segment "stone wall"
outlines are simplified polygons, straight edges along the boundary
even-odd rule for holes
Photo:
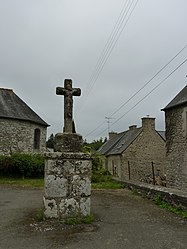
[[[144,182],[151,183],[153,176],[152,163],[153,161],[154,171],[155,175],[159,174],[162,176],[166,174],[166,161],[165,142],[160,136],[153,128],[149,130],[143,130],[142,132],[127,149],[122,155],[122,161],[121,178],[127,180],[139,181]]]
[[[146,117],[142,119],[142,123],[141,132],[129,146],[121,155],[111,155],[107,156],[106,161],[108,167],[107,168],[113,176],[126,180],[131,180],[141,182],[153,183],[153,169],[155,177],[157,175],[164,176],[166,173],[166,155],[165,140],[159,135],[155,129],[155,119]],[[157,178],[160,182],[159,176]],[[133,126],[132,128],[137,129]]]
[[[91,165],[92,167],[91,159],[89,154],[79,153],[69,153],[56,152],[52,153],[45,153],[46,160],[45,167],[45,188],[44,200],[45,218],[56,218],[63,219],[72,217],[76,217],[85,216],[90,214],[90,206],[91,184]]]
[[[138,183],[130,181],[125,181],[114,178],[112,179],[114,180],[121,183],[122,184],[124,184],[124,186],[132,190],[135,190],[144,197],[146,197],[150,199],[154,199],[154,198],[159,196],[165,201],[169,203],[173,206],[179,207],[180,206],[183,210],[187,211],[187,193],[182,191],[170,188],[166,188],[166,187],[152,185],[144,183]]]
[[[47,128],[43,126],[29,122],[24,121],[20,120],[8,119],[2,119],[1,117],[0,122],[0,154],[3,155],[8,155],[13,152],[22,152],[26,153],[27,152],[31,153],[40,152],[44,152],[46,149],[46,138]],[[40,149],[34,149],[34,133],[35,129],[39,129],[40,131]]]
[[[111,155],[106,159],[107,161],[107,168],[106,168],[113,176],[121,178],[121,171],[122,169],[120,168],[124,166],[121,163],[121,156],[119,155]]]
[[[168,185],[169,187],[176,188],[182,190],[187,190],[187,121],[187,108],[179,106],[179,107],[172,108],[165,111],[166,127],[166,143],[167,171],[167,179]]]

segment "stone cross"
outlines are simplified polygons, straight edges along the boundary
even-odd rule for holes
[[[56,94],[59,95],[64,95],[64,132],[67,133],[73,133],[73,96],[80,96],[81,94],[81,89],[79,88],[72,88],[72,80],[70,79],[65,79],[64,82],[64,87],[57,87],[56,90]]]

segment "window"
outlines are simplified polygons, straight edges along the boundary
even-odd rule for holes
[[[34,130],[34,149],[39,150],[40,148],[40,128],[39,130],[38,128]]]

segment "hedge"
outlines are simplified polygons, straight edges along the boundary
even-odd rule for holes
[[[25,154],[17,153],[10,156],[0,156],[0,176],[4,176],[23,177],[21,178],[28,177],[43,177],[44,173],[44,166],[45,162],[44,157],[40,154]]]

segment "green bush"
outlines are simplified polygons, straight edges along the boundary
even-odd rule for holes
[[[9,156],[5,156],[1,155],[0,158],[0,175],[3,176],[11,176],[13,173],[13,168],[11,158]]]
[[[21,178],[28,177],[42,177],[44,174],[44,158],[42,155],[38,154],[27,154],[17,153],[10,156],[0,156],[0,175],[3,176],[10,176],[23,177]]]
[[[112,178],[111,174],[107,171],[103,169],[98,170],[92,171],[92,175],[91,180],[92,183],[98,183],[102,182],[111,181],[112,179]]]

